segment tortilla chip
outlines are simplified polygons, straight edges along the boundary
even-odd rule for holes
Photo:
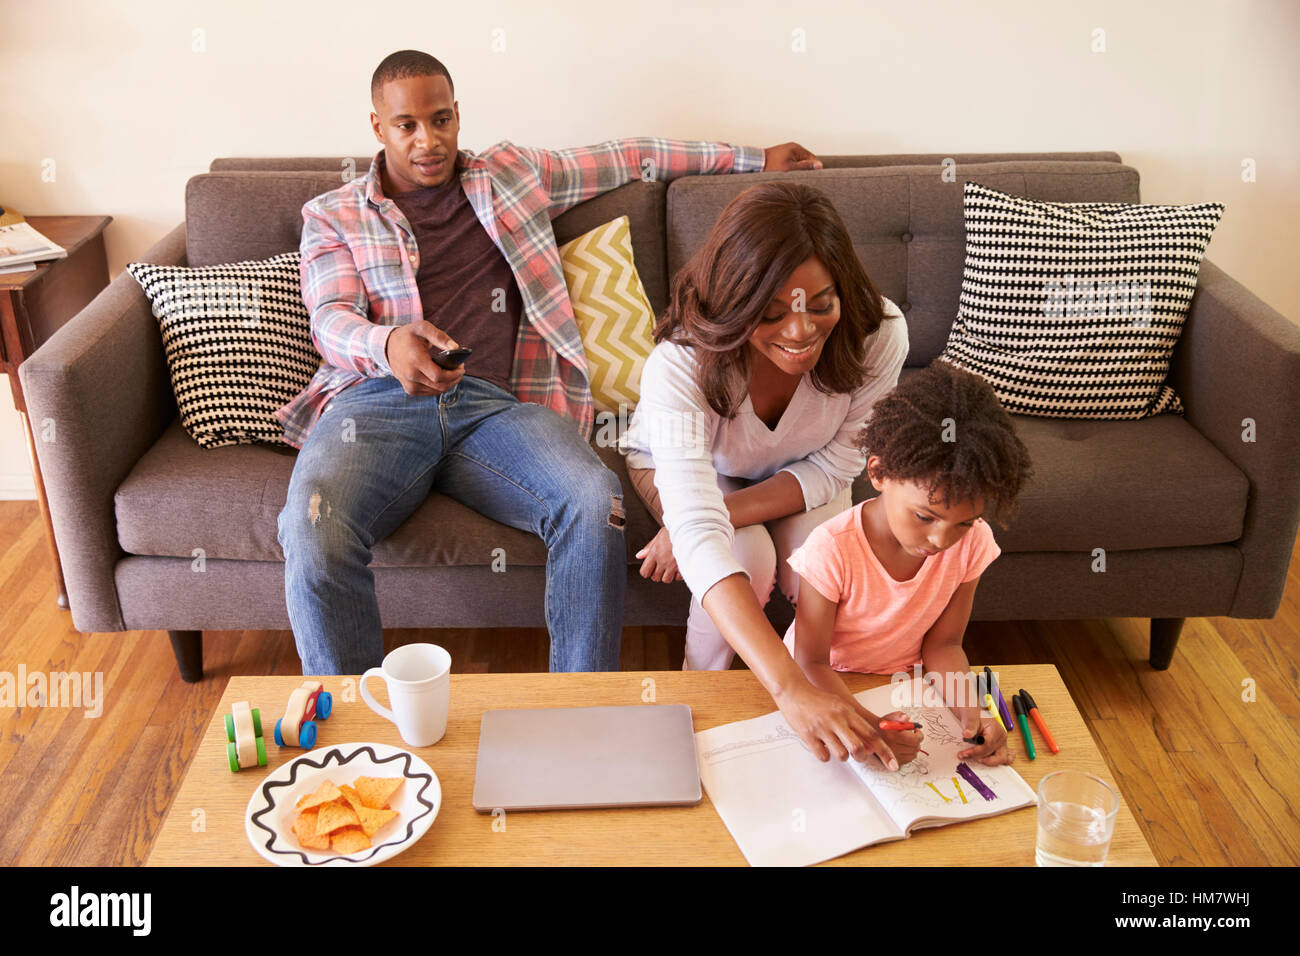
[[[330,848],[336,852],[346,854],[369,848],[372,842],[359,826],[346,826],[334,832],[330,837]]]
[[[362,829],[367,836],[373,836],[376,832],[397,815],[397,811],[386,809],[375,809],[363,807],[357,810]]]
[[[320,805],[316,829],[316,835],[326,834],[346,826],[359,826],[360,822],[356,812],[341,799]]]
[[[387,807],[388,801],[402,783],[403,777],[385,778],[362,776],[355,781],[355,788],[365,806],[374,809],[383,809]]]
[[[305,810],[339,798],[341,794],[338,788],[331,781],[326,780],[315,793],[301,798],[296,805],[296,809]]]
[[[365,805],[356,789],[349,785],[345,784],[340,786],[340,790],[343,798],[359,815]]]
[[[293,830],[301,846],[307,849],[330,850],[330,839],[328,835],[317,835],[316,830],[318,814],[318,809],[313,807],[298,814],[293,824]]]

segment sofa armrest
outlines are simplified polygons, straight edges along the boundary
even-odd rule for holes
[[[1247,475],[1251,487],[1242,536],[1237,543],[1243,558],[1242,572],[1230,614],[1241,618],[1272,618],[1280,605],[1300,517],[1300,342],[1300,327],[1264,302],[1214,264],[1204,260],[1184,330],[1174,354],[1170,380],[1184,403],[1187,420]],[[1248,441],[1251,421],[1254,441]]]
[[[116,529],[114,494],[120,483],[177,414],[158,327],[149,301],[134,278],[124,270],[93,300],[20,365],[19,370],[75,627],[82,633],[125,630],[115,585],[114,568],[121,553]],[[183,223],[141,256],[140,261],[168,265],[186,265],[185,227]]]

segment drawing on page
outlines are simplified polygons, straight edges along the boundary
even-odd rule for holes
[[[913,721],[922,724],[925,740],[940,745],[959,745],[964,742],[960,734],[960,728],[950,710],[946,708],[904,708],[903,712],[907,713]]]
[[[892,797],[905,806],[926,809],[948,806],[948,802],[959,799],[951,783],[951,772],[956,765],[955,749],[963,744],[955,718],[947,708],[903,707],[898,709],[923,727],[923,747],[932,752],[928,755],[919,753],[915,759],[901,766],[897,773],[886,770],[877,763],[857,764],[854,768],[859,774],[868,775],[873,785],[889,792]],[[941,757],[948,757],[952,767],[941,766]],[[927,783],[933,783],[938,792],[930,787]]]

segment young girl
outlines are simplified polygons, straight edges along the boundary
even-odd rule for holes
[[[811,683],[849,699],[873,729],[882,720],[856,703],[837,671],[891,674],[910,670],[916,664],[944,676],[945,699],[969,739],[982,732],[985,742],[960,753],[990,765],[1012,762],[1003,728],[971,699],[956,699],[950,674],[968,675],[969,663],[961,645],[980,575],[1001,552],[983,515],[991,508],[1000,526],[1032,472],[1028,454],[992,390],[982,378],[938,360],[928,368],[909,377],[879,402],[857,442],[867,456],[867,474],[879,494],[818,526],[788,560],[803,582],[795,618],[784,640]],[[885,744],[905,762],[921,742],[919,732],[878,731]]]

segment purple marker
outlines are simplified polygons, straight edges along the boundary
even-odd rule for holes
[[[984,798],[987,802],[996,799],[996,795],[987,786],[974,772],[966,763],[959,763],[956,769],[958,774],[968,781]]]
[[[990,669],[986,665],[985,670],[988,682],[988,690],[997,706],[1005,728],[1009,737],[1016,725],[1013,721],[1011,714],[998,686],[997,682]]]

